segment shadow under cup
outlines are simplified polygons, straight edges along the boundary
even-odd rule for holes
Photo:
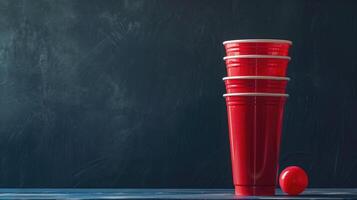
[[[236,195],[244,196],[261,195],[265,195],[269,196],[275,194],[276,180],[278,167],[280,141],[283,118],[284,107],[288,94],[258,93],[233,93],[224,95],[226,100],[228,120],[232,168]]]

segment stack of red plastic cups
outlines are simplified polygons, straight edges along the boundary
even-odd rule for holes
[[[227,92],[224,96],[226,100],[228,119],[233,178],[235,189],[235,194],[241,196],[265,195],[269,196],[275,194],[278,166],[280,141],[283,118],[284,105],[288,94],[286,94],[286,86],[289,79],[286,75],[287,67],[289,60],[288,53],[292,42],[285,40],[259,39],[249,39],[245,40],[234,40],[222,42],[225,47],[227,56],[224,58],[226,65],[228,76],[223,78],[225,83]]]

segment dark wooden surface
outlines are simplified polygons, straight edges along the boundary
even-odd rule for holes
[[[222,40],[242,38],[276,38],[289,39],[294,42],[288,73],[291,78],[288,88],[290,96],[286,107],[280,166],[299,165],[305,168],[309,174],[311,187],[357,187],[356,115],[357,89],[357,1],[272,0],[268,1],[145,1],[41,0],[24,1],[18,0],[0,0],[0,187],[171,187],[226,188],[232,186],[225,105],[223,97],[224,85],[221,79],[225,74]]]
[[[234,195],[233,190],[227,189],[0,189],[0,199],[74,199],[78,200],[83,199],[218,199],[293,199],[319,199],[317,200],[326,199],[357,199],[357,193],[356,189],[335,189],[332,188],[328,189],[308,189],[298,196],[288,196],[279,190],[277,190],[276,196],[259,196],[239,197]]]

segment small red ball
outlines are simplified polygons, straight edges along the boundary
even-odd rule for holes
[[[291,166],[286,168],[280,173],[279,182],[280,186],[283,191],[289,195],[297,195],[304,191],[308,184],[308,177],[305,171],[301,168],[297,166]]]

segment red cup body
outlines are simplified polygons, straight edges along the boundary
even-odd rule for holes
[[[289,49],[291,45],[291,44],[287,43],[277,42],[231,42],[233,43],[228,43],[224,44],[226,51],[227,56],[240,55],[268,55],[283,56],[287,56],[289,53]]]
[[[226,99],[228,118],[232,167],[236,195],[242,196],[259,195],[274,195],[277,177],[277,171],[279,152],[284,106],[287,97],[273,96],[228,96]]]
[[[273,58],[230,58],[225,60],[226,63],[227,73],[228,76],[282,76],[280,77],[286,76],[288,61],[289,63],[289,59]]]
[[[224,80],[226,88],[227,93],[279,93],[285,93],[288,80],[284,80],[262,79],[227,79],[225,80]]]

